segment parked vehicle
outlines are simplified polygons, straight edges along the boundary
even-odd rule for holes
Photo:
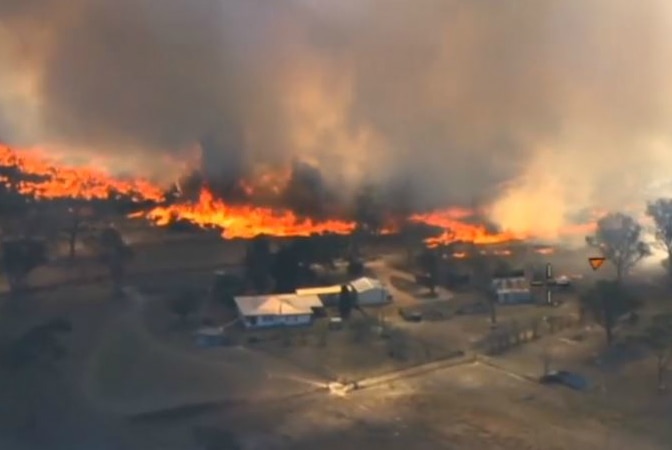
[[[540,377],[540,383],[545,384],[558,384],[577,390],[585,390],[588,386],[588,381],[582,376],[576,373],[563,370],[559,370],[557,371],[552,371]]]
[[[406,321],[411,322],[421,322],[423,318],[422,312],[418,311],[409,311],[405,309],[401,308],[398,311],[400,316]]]

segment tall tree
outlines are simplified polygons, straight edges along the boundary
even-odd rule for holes
[[[353,216],[356,223],[356,228],[350,237],[350,257],[359,257],[363,240],[368,236],[378,234],[382,228],[384,219],[383,216],[383,207],[379,192],[373,184],[368,184],[361,187],[355,197]]]
[[[236,275],[224,272],[219,272],[215,274],[215,278],[210,293],[210,298],[216,302],[222,304],[231,309],[236,309],[235,296],[242,294],[244,290],[244,286],[243,280]]]
[[[360,230],[366,233],[378,233],[383,225],[383,206],[380,194],[374,185],[369,184],[362,187],[355,198],[355,219]]]
[[[27,238],[18,239],[2,242],[2,256],[1,254],[2,269],[8,282],[10,289],[13,294],[19,294],[26,286],[26,281],[29,274],[39,267],[47,262],[47,247],[44,241]]]
[[[419,264],[424,274],[424,279],[427,287],[432,295],[436,295],[436,288],[438,280],[439,264],[439,257],[436,250],[430,249],[425,249],[419,258]]]
[[[665,265],[669,276],[672,278],[672,198],[662,198],[647,204],[647,215],[653,219],[655,227],[655,231],[656,243],[658,247],[666,251],[668,256]]]
[[[281,247],[273,256],[273,263],[271,273],[275,281],[275,291],[279,293],[292,293],[299,287],[300,279],[300,257],[299,250],[296,246],[289,244]]]
[[[104,228],[98,238],[98,255],[101,261],[108,269],[112,282],[114,295],[118,296],[122,294],[122,284],[125,278],[126,266],[129,261],[131,261],[134,255],[132,248],[126,244],[118,230],[112,227]]]
[[[666,390],[665,374],[672,359],[672,314],[667,313],[657,315],[652,318],[650,323],[644,331],[638,338],[656,357],[657,378],[658,390]]]
[[[338,307],[340,316],[346,320],[350,317],[352,310],[355,306],[355,293],[351,292],[351,291],[347,285],[341,286],[341,291],[339,295]]]
[[[637,299],[617,280],[601,280],[586,291],[581,294],[579,299],[582,307],[593,319],[597,323],[604,328],[607,345],[611,345],[614,337],[614,329],[620,318],[633,311],[640,305]]]
[[[244,262],[246,277],[257,293],[264,293],[268,290],[270,274],[272,265],[272,256],[269,239],[265,236],[257,236],[247,244],[246,254]]]
[[[65,225],[64,230],[68,244],[68,257],[71,261],[75,259],[78,240],[86,225],[86,219],[92,215],[92,209],[86,205],[80,202],[75,202],[67,208]]]
[[[616,271],[616,279],[619,283],[638,262],[651,254],[649,245],[642,240],[642,226],[631,216],[621,213],[609,213],[601,218],[597,223],[597,227],[594,235],[585,237],[587,244],[598,249],[601,253],[614,267]]]
[[[186,324],[188,318],[198,310],[201,302],[198,294],[192,290],[188,289],[182,289],[172,299],[169,306],[171,311],[179,318],[182,324]]]
[[[490,314],[490,321],[493,326],[497,324],[497,297],[492,285],[493,277],[493,262],[489,256],[481,252],[477,245],[471,244],[468,249],[467,253],[468,261],[471,267],[472,277],[472,284],[476,290],[487,302]]]
[[[365,268],[364,264],[360,259],[356,258],[349,258],[347,268],[347,274],[352,278],[358,278],[364,276],[365,272]]]

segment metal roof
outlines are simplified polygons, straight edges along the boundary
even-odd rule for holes
[[[234,300],[241,314],[245,316],[276,315],[301,315],[312,314],[314,308],[322,307],[323,305],[319,297],[315,295],[279,294],[274,295],[254,296],[243,296],[235,297]]]
[[[372,278],[367,277],[363,277],[352,281],[348,284],[357,292],[363,292],[368,290],[379,289],[383,288],[382,284],[379,280]]]
[[[330,286],[325,286],[305,288],[300,288],[296,290],[296,294],[301,296],[308,295],[323,295],[340,294],[342,287],[341,285],[334,285]]]

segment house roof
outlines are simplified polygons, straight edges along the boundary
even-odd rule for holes
[[[330,286],[325,286],[306,288],[301,288],[296,290],[296,294],[300,296],[309,295],[323,295],[340,294],[341,290],[341,285],[334,285]]]
[[[348,284],[357,292],[363,292],[368,290],[379,289],[383,288],[382,284],[379,280],[372,278],[367,277],[363,277],[352,281]]]
[[[492,276],[493,279],[509,279],[522,278],[526,277],[526,274],[524,270],[512,270],[508,271],[501,271],[495,272]]]
[[[301,315],[312,314],[312,308],[323,306],[320,298],[316,295],[278,294],[274,295],[254,296],[243,296],[235,297],[234,300],[241,314],[245,316],[276,315]]]

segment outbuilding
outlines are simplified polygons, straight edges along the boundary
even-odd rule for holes
[[[526,276],[524,271],[514,271],[507,273],[499,273],[494,275],[492,281],[492,289],[498,303],[503,304],[523,304],[533,302],[533,297],[530,286],[530,283]]]
[[[388,290],[378,279],[367,277],[362,277],[348,283],[352,292],[356,293],[356,304],[362,306],[371,306],[387,304],[392,300],[391,296]]]
[[[250,296],[240,296],[234,298],[241,320],[245,327],[249,329],[288,326],[298,326],[311,324],[314,315],[324,307],[318,295],[275,294],[276,295]]]

